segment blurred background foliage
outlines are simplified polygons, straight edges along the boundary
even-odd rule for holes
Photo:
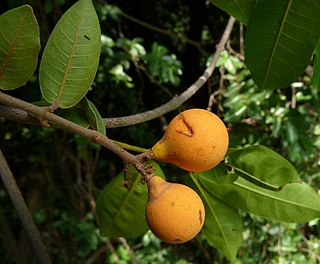
[[[41,128],[0,119],[0,136],[1,148],[7,159],[36,222],[40,229],[55,263],[226,263],[215,249],[209,246],[201,235],[187,244],[176,246],[164,245],[148,231],[143,237],[133,240],[127,240],[123,238],[103,238],[99,235],[94,210],[96,198],[104,186],[123,169],[122,161],[112,153],[89,142],[83,138],[50,128]],[[99,70],[88,97],[97,107],[103,117],[113,117],[137,113],[152,109],[164,103],[187,88],[200,76],[214,51],[228,19],[227,14],[205,1],[190,0],[130,1],[114,1],[94,0],[102,31],[102,50]],[[238,23],[234,28],[229,42],[218,62],[218,68],[212,77],[198,93],[178,109],[156,120],[133,126],[106,130],[110,138],[138,146],[149,148],[161,137],[166,125],[179,110],[192,107],[207,108],[221,116],[230,130],[230,146],[235,147],[253,144],[263,144],[279,152],[294,164],[304,181],[319,189],[320,183],[320,91],[312,87],[312,64],[308,67],[301,77],[284,90],[261,91],[253,82],[243,62],[243,35],[246,29]],[[237,263],[320,263],[320,225],[316,220],[305,224],[287,224],[275,223],[243,212],[244,220],[243,244],[239,251]],[[18,218],[4,187],[0,184],[0,253],[3,263],[35,263]],[[0,2],[0,13],[26,3],[32,6],[40,26],[42,47],[46,42],[48,37],[60,17],[75,1],[57,0],[18,0]],[[25,86],[9,93],[30,102],[40,100],[37,74]],[[161,164],[168,178],[176,180],[183,172],[173,166]]]

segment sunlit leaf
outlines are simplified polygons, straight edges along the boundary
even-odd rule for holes
[[[301,180],[296,170],[292,164],[287,160],[279,154],[272,150],[264,146],[258,145],[254,145],[248,147],[236,150],[229,151],[228,160],[227,165],[234,170],[234,173],[251,181],[266,188],[274,189],[278,189],[287,183],[298,182]]]
[[[221,163],[214,168],[210,170],[201,173],[204,173],[206,177],[209,177],[215,184],[224,186],[229,184],[235,181],[239,176],[233,171],[229,171],[226,164],[225,163]]]
[[[33,74],[36,68],[38,59],[38,54],[40,50],[40,36],[38,24],[32,9],[29,5],[23,5],[23,6],[10,10],[0,16],[0,89],[8,90],[17,88],[25,84]]]
[[[214,184],[209,178],[201,178],[202,182],[212,194],[231,206],[270,219],[278,221],[298,223],[303,223],[320,217],[320,197],[314,189],[309,185],[305,183],[293,183],[285,185],[282,190],[278,192],[265,189],[258,186],[240,177],[235,182],[223,188],[221,186]]]
[[[80,0],[66,11],[58,22],[50,36],[45,48],[41,62],[40,69],[40,85],[42,94],[44,99],[56,107],[68,108],[74,105],[82,99],[90,87],[94,79],[98,67],[100,51],[100,30],[99,21],[91,0]]]
[[[205,222],[202,231],[208,242],[212,246],[216,248],[231,261],[235,260],[238,249],[240,247],[242,240],[242,220],[238,210],[224,203],[213,195],[210,191],[210,185],[203,184],[202,179],[212,179],[212,174],[209,172],[203,172],[199,173],[191,173],[190,175],[202,199],[205,206],[205,215],[206,213]],[[217,185],[223,188],[226,186]]]
[[[127,172],[121,173],[109,183],[106,186],[98,197],[96,209],[99,221],[101,236],[107,236],[133,238],[137,237],[145,233],[149,229],[145,219],[145,208],[147,201],[148,193],[146,184],[141,184],[141,175],[131,166]],[[163,173],[157,163],[153,162],[152,163],[156,171],[156,174],[163,177]]]
[[[256,84],[262,89],[269,89],[284,88],[297,79],[305,69],[310,62],[312,54],[320,35],[320,15],[319,17],[320,2],[316,0],[305,1],[301,0],[292,1],[292,0],[283,1],[273,0],[262,0],[257,2],[249,22],[245,38],[246,48],[246,64],[249,69]]]

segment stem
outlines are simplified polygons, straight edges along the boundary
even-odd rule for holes
[[[127,150],[137,152],[139,153],[143,153],[148,151],[150,150],[145,148],[134,146],[129,144],[114,140],[111,140],[120,147]]]
[[[86,128],[74,123],[59,116],[51,112],[45,107],[40,107],[24,101],[6,94],[0,91],[0,103],[9,106],[17,108],[23,110],[33,116],[40,120],[45,124],[53,124],[61,128],[70,132],[75,133],[87,138],[93,142],[102,146],[113,152],[126,162],[134,165],[139,172],[143,175],[147,175],[150,174],[149,169],[144,166],[143,162],[151,159],[153,155],[150,155],[149,151],[136,156],[128,152],[119,146],[110,139],[97,131]]]
[[[86,128],[65,119],[47,110],[47,108],[37,106],[19,99],[6,94],[0,91],[0,103],[23,110],[31,115],[35,117],[43,122],[56,125],[61,128],[66,130],[83,136],[87,138],[93,142],[105,147],[116,154],[124,160],[131,163],[135,162],[135,156],[125,151],[120,147],[113,142],[113,141],[97,131]]]
[[[36,226],[27,207],[23,197],[16,182],[12,173],[1,150],[0,151],[0,172],[2,180],[18,214],[24,229],[30,242],[33,249],[36,257],[40,263],[47,264],[52,263],[50,257],[42,240],[39,231]]]

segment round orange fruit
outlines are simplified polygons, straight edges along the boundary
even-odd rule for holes
[[[209,170],[214,167],[222,161],[228,149],[229,140],[228,131],[224,123],[218,116],[211,112],[203,109],[189,109],[177,115],[169,124],[163,137],[153,146],[151,150],[156,161],[162,161],[174,164],[179,167],[186,170],[196,172]]]
[[[201,199],[197,193],[191,188],[185,185],[177,183],[170,183],[158,176],[153,176],[148,183],[148,201],[146,207],[146,218],[148,225],[151,230],[157,237],[165,242],[172,244],[178,244],[186,242],[195,237],[200,231],[204,223],[205,217],[205,209]]]

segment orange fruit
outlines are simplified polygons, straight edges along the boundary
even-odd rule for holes
[[[185,185],[177,183],[170,183],[158,176],[153,176],[148,183],[148,199],[146,207],[146,220],[150,229],[157,237],[165,242],[172,244],[178,244],[186,242],[195,237],[200,231],[204,223],[205,217],[205,210],[201,199],[197,193],[191,188]]]
[[[214,167],[222,161],[228,149],[229,140],[227,128],[219,117],[211,112],[203,109],[189,109],[177,115],[169,124],[163,137],[153,146],[151,150],[156,161],[162,161],[174,164],[179,167],[186,170],[195,172],[208,170]]]

